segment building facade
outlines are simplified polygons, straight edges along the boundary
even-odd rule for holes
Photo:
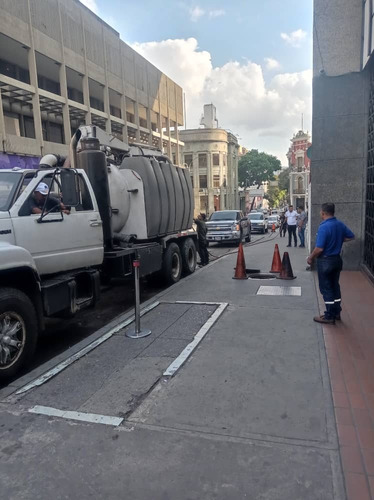
[[[301,206],[308,210],[309,206],[309,201],[308,197],[309,193],[310,171],[310,160],[307,155],[307,149],[311,146],[310,135],[306,132],[300,130],[295,134],[291,140],[291,145],[287,154],[290,171],[290,188],[289,190],[290,202],[295,208]]]
[[[222,129],[214,128],[203,128],[201,129],[180,130],[179,135],[184,144],[183,153],[184,164],[190,169],[194,188],[195,206],[195,213],[203,212],[209,215],[216,210],[239,209],[238,176],[238,140],[234,135]]]
[[[314,0],[314,50],[313,73],[313,140],[311,169],[312,231],[312,244],[319,225],[319,212],[321,203],[330,201],[335,203],[337,217],[343,220],[356,234],[356,240],[344,246],[343,255],[346,269],[364,268],[370,275],[374,275],[374,62],[373,52],[374,48],[373,4],[372,0]]]
[[[181,164],[178,126],[183,125],[183,91],[180,87],[121,40],[118,33],[77,0],[0,0],[0,166],[33,164],[31,158],[50,153],[67,154],[71,136],[81,124],[95,124],[124,141],[150,145],[160,148],[177,163]]]

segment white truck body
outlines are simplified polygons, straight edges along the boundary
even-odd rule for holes
[[[49,154],[42,159],[39,170],[0,170],[0,379],[11,377],[23,366],[29,362],[35,349],[38,332],[43,329],[45,316],[62,316],[74,314],[82,308],[95,305],[99,297],[101,276],[122,278],[132,276],[134,259],[140,259],[142,277],[159,271],[169,283],[179,281],[183,269],[186,274],[194,272],[196,264],[196,233],[191,229],[185,229],[192,219],[193,207],[192,187],[186,173],[175,167],[158,151],[147,151],[146,155],[141,148],[128,149],[128,163],[117,164],[107,161],[93,127],[85,127],[87,142],[82,141],[82,151],[74,154],[77,165],[65,165],[67,161]],[[40,214],[31,212],[35,209],[35,190],[41,181],[50,187]],[[101,130],[100,137],[111,142]],[[47,211],[48,201],[52,202],[51,212]],[[154,210],[155,205],[160,207],[160,213]],[[65,203],[69,208],[65,214]],[[70,203],[65,200],[77,200]]]

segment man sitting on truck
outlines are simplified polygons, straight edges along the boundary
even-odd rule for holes
[[[41,182],[37,186],[29,200],[30,214],[41,214],[46,202],[45,212],[52,212],[61,211],[66,214],[70,214],[70,210],[56,197],[51,195],[48,196],[49,188],[46,183]]]

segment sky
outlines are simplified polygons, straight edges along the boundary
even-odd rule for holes
[[[80,0],[121,34],[121,38],[181,86],[186,93],[186,116],[187,128],[198,128],[204,104],[212,103],[216,106],[219,126],[230,130],[238,136],[240,144],[250,149],[258,149],[277,156],[283,165],[287,165],[286,154],[291,136],[301,128],[302,113],[304,117],[304,129],[311,130],[312,40],[312,0],[201,0],[197,1],[183,0],[137,0]]]

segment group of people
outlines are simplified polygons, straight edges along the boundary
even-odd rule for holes
[[[297,245],[297,234],[298,234],[300,241],[299,247],[305,248],[305,232],[307,221],[307,215],[305,211],[303,206],[299,206],[295,212],[293,205],[290,205],[289,208],[280,215],[280,236],[284,238],[288,230],[288,243],[287,247],[292,247],[292,240],[293,238],[295,248]]]

